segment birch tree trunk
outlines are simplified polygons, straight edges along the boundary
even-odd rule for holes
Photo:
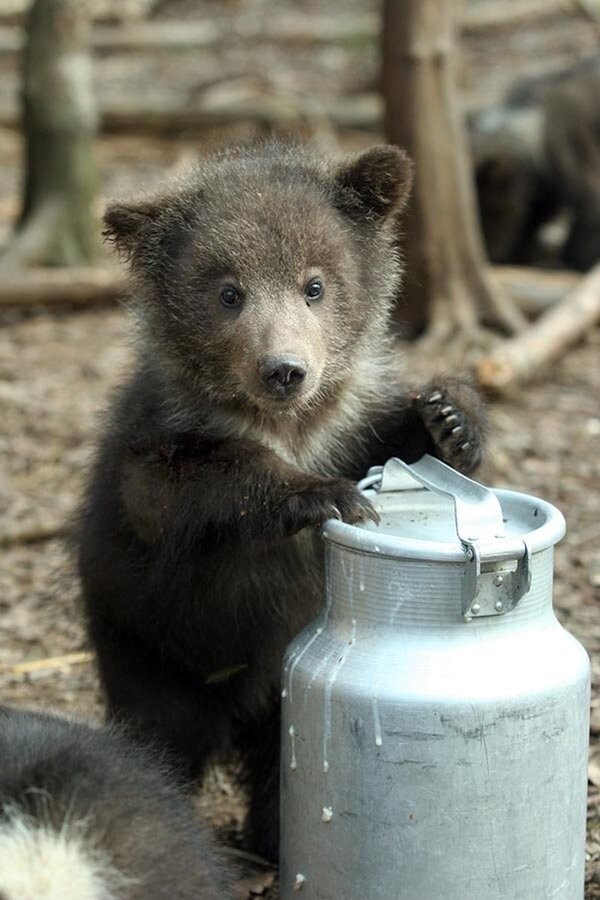
[[[510,334],[524,326],[524,319],[512,302],[489,279],[477,215],[466,141],[458,100],[456,73],[457,45],[455,31],[461,4],[455,0],[385,0],[383,28],[383,87],[386,104],[386,128],[388,140],[406,148],[415,161],[416,173],[415,187],[405,226],[404,248],[407,272],[404,298],[398,303],[397,316],[401,331],[403,322],[415,331],[425,329],[425,340],[446,348],[475,345],[482,343],[484,323]]]
[[[91,262],[95,254],[98,230],[92,208],[96,190],[94,144],[97,128],[97,117],[92,84],[91,60],[88,51],[90,26],[88,4],[79,0],[34,0],[27,21],[27,41],[23,57],[22,80],[22,111],[25,148],[25,184],[22,210],[15,235],[0,263],[4,269],[35,265],[81,265]]]

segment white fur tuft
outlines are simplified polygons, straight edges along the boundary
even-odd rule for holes
[[[9,900],[118,900],[122,895],[120,888],[131,882],[117,871],[104,854],[91,847],[84,839],[89,822],[67,823],[59,832],[15,811],[0,826],[0,896]]]

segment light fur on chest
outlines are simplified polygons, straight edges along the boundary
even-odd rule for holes
[[[357,369],[328,412],[309,424],[291,421],[287,427],[269,427],[268,423],[253,420],[242,414],[217,414],[218,427],[229,437],[247,437],[269,448],[281,459],[308,474],[339,475],[345,464],[353,459],[364,441],[371,438],[372,427],[370,421],[375,414],[382,415],[392,404],[399,375],[391,368],[389,359],[381,359],[375,362],[368,361]]]

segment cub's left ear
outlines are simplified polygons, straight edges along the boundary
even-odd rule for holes
[[[405,205],[409,195],[413,178],[413,164],[406,152],[391,145],[384,145],[367,151],[339,168],[334,177],[334,203],[339,210],[356,221],[382,221],[392,214],[400,212]]]
[[[144,200],[125,203],[115,203],[109,206],[104,214],[104,226],[103,237],[113,243],[119,252],[130,258],[148,235],[158,220],[165,203],[161,203],[158,198]]]

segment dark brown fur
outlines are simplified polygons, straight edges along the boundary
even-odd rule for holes
[[[160,737],[187,761],[190,775],[200,777],[209,758],[231,746],[241,751],[251,802],[247,829],[254,849],[273,859],[278,851],[279,668],[285,645],[317,612],[323,599],[321,549],[310,529],[337,513],[350,523],[374,513],[352,484],[370,467],[396,454],[412,461],[428,451],[469,472],[481,461],[483,413],[479,397],[470,385],[451,379],[410,392],[401,376],[387,327],[402,268],[394,248],[398,215],[409,193],[412,167],[403,152],[382,146],[349,161],[328,164],[293,146],[269,145],[215,157],[163,196],[137,204],[115,205],[106,214],[107,233],[131,259],[142,338],[138,368],[116,401],[100,448],[84,511],[80,545],[80,566],[89,628],[111,712]],[[299,389],[289,397],[275,396],[259,373],[264,356],[283,354],[302,361],[307,373]],[[238,308],[225,308],[219,298],[224,285],[234,285],[244,300]],[[317,277],[324,283],[324,296],[313,302],[304,290]]]

